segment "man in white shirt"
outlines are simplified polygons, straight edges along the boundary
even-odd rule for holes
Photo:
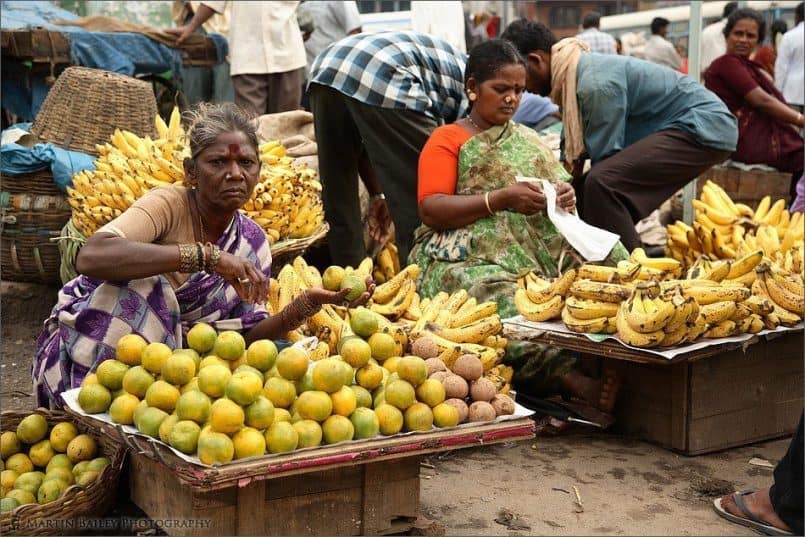
[[[308,0],[302,2],[299,8],[300,13],[304,11],[312,20],[315,28],[304,42],[307,60],[307,72],[309,73],[310,68],[317,55],[329,45],[349,35],[360,33],[362,28],[359,10],[355,1],[330,1]]]
[[[235,104],[258,115],[299,109],[306,64],[306,54],[303,40],[296,16],[297,1],[239,1],[231,3],[231,15],[229,40],[232,78],[235,92]],[[186,25],[172,30],[178,37],[179,44],[216,13],[223,13],[228,1],[205,1],[200,4],[192,20]]]
[[[702,74],[707,69],[712,62],[726,52],[726,43],[723,31],[728,17],[738,6],[738,2],[729,2],[724,6],[722,18],[718,21],[705,27],[702,31],[701,40],[701,52],[700,56],[701,60],[700,65]]]
[[[805,68],[805,29],[803,19],[803,9],[804,3],[800,2],[795,9],[795,18],[796,26],[791,30],[785,33],[779,46],[775,67],[776,84],[789,104],[794,105],[801,111],[805,102],[804,94],[805,88],[805,77],[803,72]]]
[[[678,71],[682,68],[682,61],[673,44],[665,39],[670,21],[661,17],[657,17],[652,20],[651,27],[652,36],[646,43],[644,50],[644,59],[658,64],[667,66]]]
[[[600,13],[596,12],[590,12],[583,17],[582,24],[583,31],[576,35],[576,38],[589,44],[591,48],[591,52],[603,54],[617,54],[616,41],[612,36],[599,30],[600,24]]]
[[[412,30],[416,32],[433,36],[446,41],[462,52],[467,52],[465,33],[465,16],[462,1],[411,1],[411,8]]]

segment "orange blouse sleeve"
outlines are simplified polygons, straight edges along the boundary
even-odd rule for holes
[[[455,194],[458,175],[458,157],[461,146],[473,135],[458,125],[452,124],[440,127],[434,130],[423,148],[419,158],[418,169],[418,204],[432,194]]]

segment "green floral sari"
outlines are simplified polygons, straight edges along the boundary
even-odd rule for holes
[[[496,301],[502,319],[518,314],[513,302],[518,277],[531,269],[546,277],[555,277],[561,272],[578,265],[581,260],[544,213],[528,216],[512,211],[498,211],[495,215],[480,219],[467,227],[456,230],[437,232],[423,225],[417,230],[409,261],[419,264],[421,271],[418,286],[421,297],[432,297],[441,291],[451,292],[462,287],[479,301]],[[532,129],[510,122],[489,129],[471,138],[459,150],[457,195],[479,194],[513,184],[517,175],[569,182],[570,176]],[[527,383],[536,393],[556,391],[555,381],[572,367],[575,360],[571,354],[528,342],[510,342],[505,361],[515,368],[517,384]],[[619,242],[607,260],[611,262],[628,258],[626,251]]]

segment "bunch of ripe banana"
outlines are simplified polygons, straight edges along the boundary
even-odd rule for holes
[[[777,263],[763,263],[756,268],[758,277],[752,284],[753,295],[761,299],[766,299],[771,303],[772,309],[765,317],[767,328],[772,329],[778,326],[792,326],[798,324],[805,315],[805,289],[801,272],[787,272]]]
[[[761,248],[767,256],[772,256],[778,251],[784,253],[796,245],[802,243],[805,232],[802,213],[789,213],[785,208],[785,201],[781,199],[773,203],[769,195],[762,199],[755,210],[741,203],[734,203],[720,186],[708,181],[703,187],[701,198],[692,202],[695,210],[695,220],[691,226],[679,221],[667,226],[668,238],[665,253],[689,267],[701,255],[719,259],[733,259]]]
[[[559,318],[562,314],[566,296],[571,285],[575,281],[577,272],[574,268],[566,271],[560,276],[554,279],[547,279],[537,276],[533,271],[529,271],[526,275],[518,279],[518,287],[515,293],[514,301],[517,309],[525,319],[536,322],[541,322]]]
[[[419,266],[415,264],[410,264],[384,283],[376,287],[371,299],[369,309],[393,321],[399,320],[404,317],[411,321],[416,321],[421,317],[420,299],[416,290],[416,280],[420,272]],[[370,258],[366,258],[363,263],[371,267],[373,263]]]
[[[95,146],[101,156],[94,162],[95,170],[84,170],[75,174],[72,179],[73,186],[67,188],[68,202],[71,206],[73,224],[85,236],[90,236],[101,226],[120,215],[147,191],[154,187],[171,185],[182,186],[184,178],[183,159],[190,154],[184,142],[184,132],[178,107],[174,107],[168,125],[157,114],[155,121],[158,138],[154,140],[147,136],[142,138],[129,131],[116,129],[111,137],[111,143]]]
[[[577,279],[569,288],[567,301],[562,313],[562,319],[564,323],[571,331],[579,333],[614,333],[616,329],[616,317],[619,305],[631,295],[633,283],[638,271],[633,268],[628,272],[621,269],[613,269],[612,278],[601,282],[608,271],[601,271],[588,265],[583,265],[579,270],[579,275],[583,274],[588,277]]]
[[[392,239],[388,241],[375,257],[375,267],[373,271],[373,279],[378,284],[382,284],[392,279],[401,270],[398,250]]]
[[[243,207],[244,214],[256,222],[267,234],[271,243],[281,240],[304,238],[313,235],[321,226],[324,220],[324,213],[320,194],[322,187],[315,170],[302,164],[294,164],[294,158],[286,156],[286,148],[277,141],[270,141],[261,145],[259,149],[262,164],[259,181],[255,187],[251,198]]]
[[[450,367],[462,354],[473,354],[479,357],[486,372],[500,363],[505,352],[507,340],[500,335],[502,324],[497,311],[497,303],[491,301],[479,303],[476,298],[469,296],[466,290],[461,289],[450,294],[442,291],[431,298],[422,299],[417,306],[421,315],[415,320],[404,320],[413,339],[426,336],[436,344],[440,352],[439,358]]]
[[[698,307],[694,309],[691,305],[694,301],[685,302],[680,294],[676,300],[680,307],[676,308],[673,301],[677,293],[667,295],[669,300],[661,292],[658,282],[639,282],[627,300],[621,303],[617,310],[615,322],[619,338],[625,343],[632,346],[644,348],[659,346],[667,336],[677,338],[679,329],[687,323],[694,321],[698,315]],[[679,341],[685,338],[684,331]]]

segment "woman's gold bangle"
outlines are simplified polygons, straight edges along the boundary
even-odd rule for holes
[[[494,212],[491,207],[489,199],[490,193],[491,192],[486,192],[484,196],[484,200],[487,210],[488,211],[490,216],[494,215]]]

